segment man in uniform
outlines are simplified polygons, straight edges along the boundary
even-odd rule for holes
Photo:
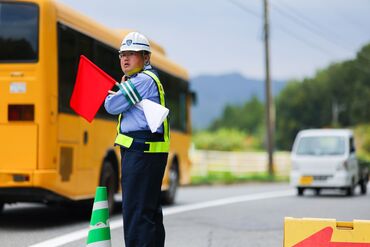
[[[164,91],[157,74],[150,64],[151,49],[147,38],[138,32],[131,32],[125,36],[120,47],[119,54],[121,67],[124,74],[118,92],[110,92],[105,101],[105,109],[111,114],[119,115],[117,130],[117,136],[115,144],[120,146],[121,156],[122,209],[124,225],[124,234],[126,247],[163,247],[165,240],[165,232],[163,224],[163,216],[160,202],[161,192],[161,185],[167,161],[169,146],[169,125],[166,118],[161,126],[153,134],[150,130],[142,108],[137,105],[144,98],[165,106]]]

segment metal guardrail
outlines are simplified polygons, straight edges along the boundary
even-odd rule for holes
[[[192,175],[205,176],[211,171],[229,172],[233,174],[238,174],[253,173],[266,172],[268,169],[268,154],[264,152],[234,152],[220,151],[198,150],[191,150],[190,157],[192,161]],[[276,175],[284,176],[288,176],[291,169],[290,152],[276,152],[274,155],[274,170]]]

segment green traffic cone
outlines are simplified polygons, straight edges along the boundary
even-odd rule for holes
[[[109,219],[109,213],[107,195],[107,187],[97,187],[95,197],[93,208],[88,235],[87,242],[87,247],[111,247],[111,241]]]

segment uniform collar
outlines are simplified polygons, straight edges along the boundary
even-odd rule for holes
[[[153,67],[149,64],[147,65],[145,65],[143,70],[129,76],[126,76],[128,79],[136,77],[138,74],[145,70],[151,70],[152,68]]]
[[[144,70],[148,70],[152,69],[152,66],[149,64],[144,66]]]

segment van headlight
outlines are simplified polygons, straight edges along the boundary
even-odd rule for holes
[[[299,167],[298,163],[293,161],[291,164],[293,164],[291,166],[291,170],[298,170],[299,168]]]
[[[347,160],[343,161],[342,161],[338,163],[337,167],[337,171],[344,171],[348,170],[348,164]]]

